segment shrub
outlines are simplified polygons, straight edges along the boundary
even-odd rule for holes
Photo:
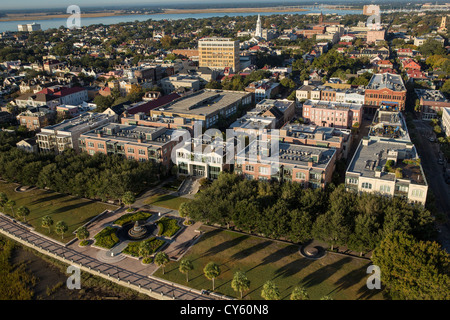
[[[148,258],[144,258],[142,261],[143,264],[149,264],[153,262],[153,258],[151,257],[146,257]]]
[[[152,216],[152,214],[151,213],[139,211],[140,212],[133,213],[129,213],[122,216],[113,222],[116,224],[122,226],[127,223],[129,222],[133,222],[141,220],[146,220]]]
[[[112,248],[113,246],[119,242],[119,240],[116,234],[116,229],[112,227],[106,227],[94,237],[96,241],[95,244],[100,247],[108,249]]]
[[[80,242],[79,245],[80,246],[85,246],[89,245],[89,240],[84,240]]]
[[[130,255],[134,257],[140,257],[139,250],[139,246],[140,248],[141,241],[137,242],[133,242],[129,243],[127,247],[123,250],[123,253]],[[164,241],[153,237],[152,238],[143,241],[149,242],[152,250],[152,254],[158,250],[164,243]]]
[[[164,217],[157,221],[157,223],[159,228],[158,235],[164,236],[167,237],[171,237],[181,228],[178,224],[176,219],[166,218],[168,217]]]

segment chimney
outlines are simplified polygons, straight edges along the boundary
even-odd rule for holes
[[[305,86],[309,85],[309,81],[308,80],[304,80],[304,84]]]
[[[309,158],[308,163],[308,168],[312,168],[313,166],[313,159],[311,158]]]
[[[368,146],[369,144],[369,137],[363,137],[362,140],[362,145],[364,146]]]

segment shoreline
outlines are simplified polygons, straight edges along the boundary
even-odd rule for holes
[[[187,14],[210,13],[250,13],[252,12],[256,13],[271,12],[299,12],[308,11],[308,9],[287,7],[265,7],[263,8],[222,8],[200,9],[166,9],[162,12],[148,13],[132,13],[119,11],[96,13],[81,13],[81,18],[94,18],[118,16],[141,15],[171,14]],[[5,17],[0,17],[0,22],[25,21],[34,21],[56,19],[65,19],[70,17],[70,14],[55,14],[47,15],[40,13],[32,14],[9,14]]]

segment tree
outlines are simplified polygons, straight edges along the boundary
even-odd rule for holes
[[[2,208],[3,210],[5,206],[8,201],[8,198],[6,194],[2,192],[0,192],[0,205]]]
[[[305,288],[300,286],[296,286],[292,292],[290,298],[292,300],[306,300],[309,298],[307,292]]]
[[[151,255],[153,251],[150,241],[142,241],[139,245],[139,255],[145,258]]]
[[[322,300],[334,300],[331,296],[326,295],[324,296],[323,296],[319,299]]]
[[[210,280],[212,280],[212,289],[214,292],[215,286],[214,287],[215,278],[217,278],[221,273],[220,266],[213,262],[209,262],[204,268],[204,270],[203,270],[206,277]]]
[[[243,292],[248,290],[250,286],[250,281],[247,277],[245,273],[241,271],[237,271],[234,275],[231,285],[234,290],[235,291],[240,292],[240,296],[241,300],[243,296]]]
[[[191,260],[187,259],[184,259],[180,261],[179,270],[181,273],[186,274],[186,282],[189,282],[189,271],[193,270],[194,268],[194,267]]]
[[[16,204],[17,203],[13,200],[11,199],[7,201],[5,205],[10,208],[13,218],[15,216],[14,207]]]
[[[450,299],[450,278],[449,273],[450,255],[444,251],[438,243],[430,241],[421,241],[404,232],[397,231],[389,234],[382,240],[377,248],[373,251],[372,260],[374,264],[380,267],[381,275],[382,280],[389,290],[392,296],[400,299],[413,300],[446,300]]]
[[[163,271],[163,275],[165,271],[165,267],[170,260],[168,256],[165,252],[159,251],[155,256],[154,261],[157,265],[162,267]]]
[[[275,284],[275,283],[269,280],[263,286],[263,288],[261,292],[261,296],[266,300],[280,300],[281,296],[279,289]]]
[[[125,192],[122,198],[122,202],[126,205],[128,205],[130,210],[131,210],[131,205],[135,202],[135,198],[132,192],[130,191],[126,191],[128,192]]]
[[[26,221],[26,217],[30,214],[30,210],[26,207],[24,206],[20,206],[22,207],[19,207],[17,211],[19,216],[21,216],[24,220],[25,223]]]
[[[86,240],[90,235],[90,234],[88,230],[85,226],[81,226],[83,227],[78,228],[76,232],[76,234],[77,238],[81,241]]]
[[[56,233],[60,234],[62,238],[63,240],[64,238],[64,233],[67,232],[68,228],[67,224],[63,221],[58,221],[55,226],[55,229]]]
[[[53,224],[54,223],[52,218],[50,217],[52,216],[47,215],[42,218],[42,227],[47,228],[48,228],[50,234],[51,228],[51,227]]]

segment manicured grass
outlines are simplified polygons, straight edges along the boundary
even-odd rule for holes
[[[184,180],[185,179],[176,179],[172,181],[165,184],[164,184],[162,188],[171,191],[177,191],[179,187]]]
[[[27,206],[30,210],[30,214],[26,218],[27,223],[33,226],[36,231],[57,240],[61,241],[61,236],[56,233],[54,229],[57,222],[61,220],[67,223],[69,229],[64,235],[64,241],[69,241],[76,236],[72,233],[78,228],[105,210],[114,210],[118,207],[98,202],[74,197],[45,190],[37,189],[26,192],[15,192],[14,190],[17,185],[0,182],[0,192],[4,192],[9,198],[17,203],[13,210],[17,213],[17,209],[21,206]],[[42,227],[42,218],[47,215],[51,216],[54,222],[50,234],[48,229]],[[10,208],[6,208],[2,211],[6,214],[12,215]],[[17,221],[22,219],[16,216]]]
[[[111,248],[119,242],[119,240],[116,234],[117,230],[116,228],[110,227],[106,227],[96,235],[95,236],[95,245],[104,248],[109,249]]]
[[[121,217],[114,221],[114,225],[115,224],[122,226],[127,223],[129,222],[133,222],[141,220],[145,220],[144,221],[151,217],[152,215],[151,213],[139,211],[139,212],[134,213],[130,213],[122,215]]]
[[[178,225],[178,221],[176,219],[172,219],[167,217],[164,217],[157,221],[157,223],[159,228],[158,235],[159,235],[171,238],[181,227]]]
[[[192,201],[191,199],[169,195],[155,195],[145,200],[145,204],[149,205],[153,205],[170,209],[177,210],[179,209],[179,207],[182,203]]]
[[[138,241],[140,242],[130,242],[127,246],[123,251],[123,253],[130,255],[134,257],[140,257],[139,251],[139,247],[142,241]],[[150,242],[152,250],[152,254],[153,253],[165,243],[163,240],[157,239],[153,237],[153,238],[143,241]]]
[[[206,232],[200,239],[187,253],[185,257],[193,261],[194,269],[189,274],[190,281],[186,284],[186,276],[178,270],[179,262],[171,262],[166,266],[164,276],[159,268],[153,275],[201,290],[201,289],[212,290],[212,282],[204,276],[203,269],[208,262],[212,261],[220,265],[222,273],[215,281],[216,292],[237,298],[241,296],[231,288],[231,281],[235,272],[240,270],[245,272],[250,281],[250,290],[244,293],[244,299],[250,299],[257,300],[261,299],[261,290],[264,283],[268,280],[272,280],[279,288],[283,299],[290,299],[290,295],[295,286],[300,285],[305,287],[311,299],[319,299],[327,294],[336,300],[375,299],[383,299],[380,290],[369,290],[366,286],[367,277],[366,270],[371,263],[369,261],[328,253],[325,257],[319,260],[311,260],[304,258],[299,254],[297,245],[291,245],[207,227],[201,227]]]

